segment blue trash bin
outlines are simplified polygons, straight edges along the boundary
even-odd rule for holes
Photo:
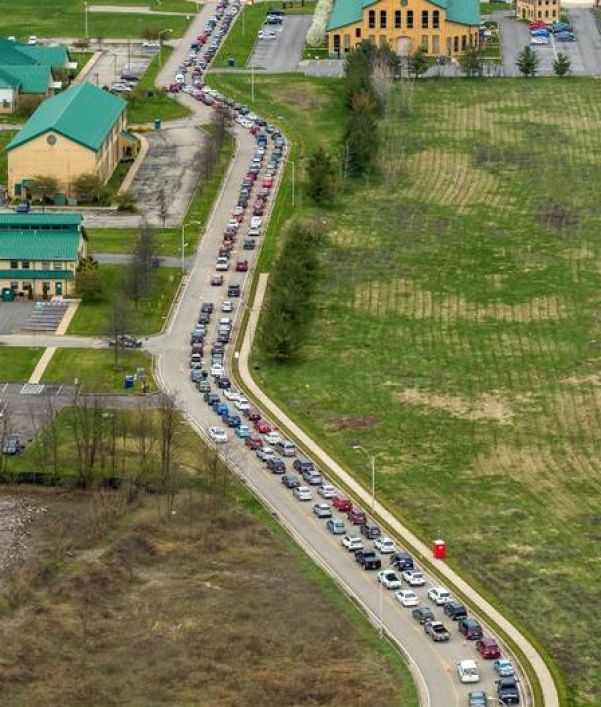
[[[134,375],[126,375],[124,381],[124,388],[127,389],[133,388],[134,384]]]
[[[154,122],[154,128],[155,130],[159,130],[161,129],[162,121],[161,119],[155,119]]]

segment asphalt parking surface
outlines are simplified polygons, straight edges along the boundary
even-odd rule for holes
[[[589,8],[570,8],[568,12],[576,38],[575,42],[559,42],[552,35],[548,45],[531,45],[539,59],[538,75],[554,75],[553,64],[559,52],[566,54],[571,62],[571,74],[576,75],[601,75],[601,36]],[[503,66],[505,76],[520,76],[516,64],[518,55],[526,45],[530,45],[530,35],[527,23],[518,21],[510,13],[493,13],[493,19],[499,22],[503,52]]]
[[[30,301],[16,301],[12,302],[0,302],[0,334],[10,334],[19,331],[22,327],[23,323],[27,321],[32,313],[34,308],[34,303]]]
[[[275,39],[257,39],[247,66],[269,71],[282,72],[295,70],[300,62],[307,32],[312,20],[312,15],[296,15],[294,16],[286,16],[282,25],[264,25],[264,32],[275,32]]]
[[[103,50],[103,54],[93,67],[87,79],[101,87],[110,85],[115,81],[119,81],[121,72],[126,70],[139,76],[143,74],[156,54],[157,49],[143,49],[141,42],[132,42],[121,44],[112,44]]]

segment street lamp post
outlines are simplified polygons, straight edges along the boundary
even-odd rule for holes
[[[163,67],[162,66],[162,36],[163,34],[167,34],[173,32],[173,30],[171,29],[165,29],[158,32],[159,47],[158,52],[158,60],[159,68]]]
[[[88,3],[84,1],[84,12],[85,32],[85,38],[88,38],[89,35],[88,30]]]
[[[185,227],[192,225],[202,225],[202,221],[194,220],[187,223],[182,222],[181,231],[181,268],[183,274],[185,271]]]
[[[360,444],[356,443],[351,445],[353,449],[362,451],[368,459],[370,463],[371,479],[371,509],[373,513],[375,506],[375,460],[377,455],[373,455],[368,452],[366,448]]]

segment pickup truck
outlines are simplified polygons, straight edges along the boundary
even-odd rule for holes
[[[381,560],[374,551],[368,550],[360,550],[355,553],[355,560],[362,566],[364,570],[379,570],[381,567]]]
[[[436,621],[429,621],[424,624],[424,630],[426,634],[430,635],[433,641],[438,642],[442,642],[450,640],[450,634],[449,632],[442,622]]]

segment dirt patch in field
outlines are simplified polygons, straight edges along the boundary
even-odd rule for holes
[[[584,385],[601,386],[601,374],[590,374],[583,376],[571,376],[560,380],[561,383],[566,383],[574,385]]]
[[[277,97],[277,100],[281,102],[295,107],[303,111],[318,111],[328,105],[331,100],[326,96],[321,96],[312,91],[305,91],[298,87],[287,89],[276,89],[275,86],[271,89]]]
[[[367,428],[375,426],[379,422],[379,418],[375,416],[366,415],[362,416],[344,416],[333,418],[327,422],[327,427],[333,430],[356,429]]]
[[[552,202],[536,209],[535,217],[538,222],[552,230],[563,232],[576,226],[579,220],[578,215],[565,206],[557,203]]]
[[[401,402],[430,408],[446,412],[455,417],[471,420],[493,420],[503,424],[510,423],[513,414],[509,406],[501,397],[490,394],[481,395],[478,399],[472,401],[456,396],[427,393],[416,388],[409,388],[394,394],[395,399]]]

